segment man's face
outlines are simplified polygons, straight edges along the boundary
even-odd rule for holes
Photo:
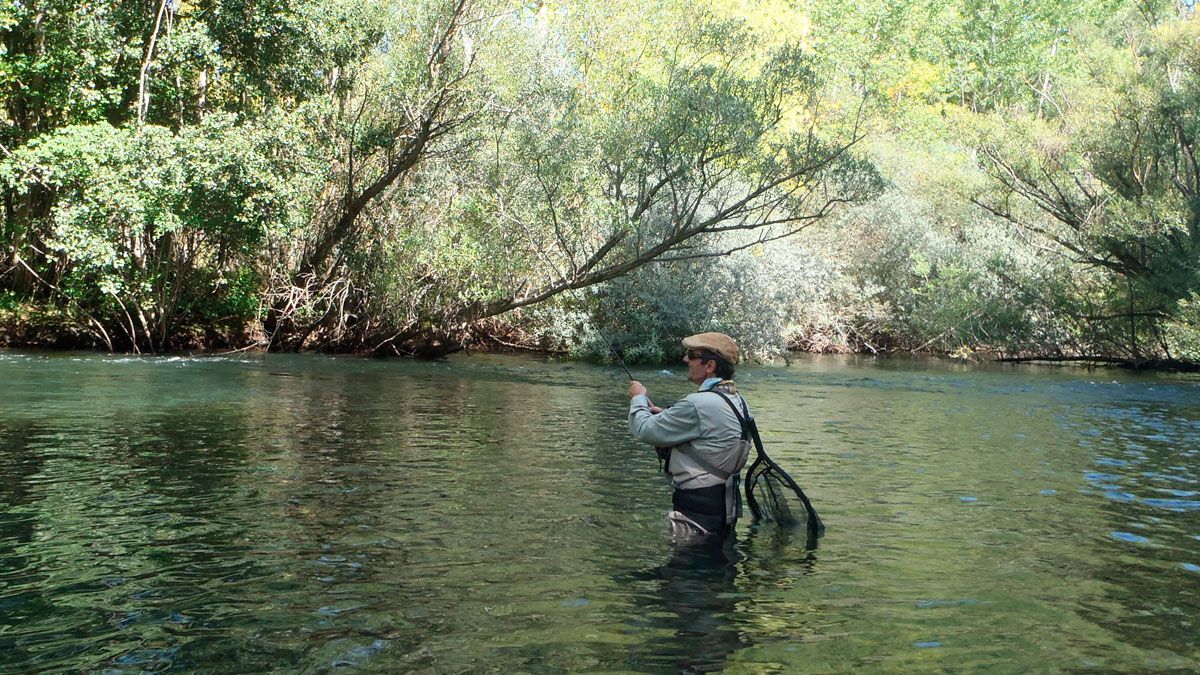
[[[688,380],[699,386],[715,372],[715,362],[702,360],[695,351],[691,350],[685,353],[683,359],[688,367]]]

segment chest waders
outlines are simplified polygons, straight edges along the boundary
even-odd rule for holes
[[[742,413],[727,395],[714,389],[709,389],[727,403],[739,422],[742,432],[738,441],[719,462],[713,463],[695,453],[687,452],[687,456],[710,474],[724,481],[723,485],[687,490],[674,489],[671,505],[678,515],[688,519],[708,533],[726,534],[742,514],[742,504],[740,488],[740,473],[747,462],[752,444],[750,430],[746,422],[749,416],[748,409],[743,398]],[[672,448],[657,448],[664,472],[668,471]]]

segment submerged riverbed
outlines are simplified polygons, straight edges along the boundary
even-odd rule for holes
[[[625,378],[619,369],[517,357],[475,356],[434,363],[282,355],[186,358],[0,352],[0,670],[422,670],[434,672],[541,670],[657,671],[683,669],[822,671],[857,669],[1191,669],[1200,661],[1200,379],[1053,368],[969,367],[934,361],[805,358],[787,367],[748,367],[737,376],[772,453],[804,486],[829,528],[815,549],[806,551],[803,535],[740,526],[731,561],[674,556],[663,524],[670,497],[651,450],[631,440],[625,429]],[[660,405],[689,392],[681,369],[637,369]]]

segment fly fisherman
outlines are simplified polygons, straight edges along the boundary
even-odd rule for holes
[[[748,411],[732,380],[739,350],[730,336],[709,331],[683,339],[688,377],[699,389],[665,410],[653,405],[647,395],[647,389],[640,382],[632,381],[629,387],[630,402],[629,423],[631,433],[638,439],[656,446],[674,490],[668,519],[677,543],[689,543],[712,537],[722,538],[731,532],[741,511],[739,488],[740,472],[749,454],[750,444],[740,420],[748,417]]]

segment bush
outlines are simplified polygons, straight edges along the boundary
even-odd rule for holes
[[[44,267],[42,274],[68,304],[88,314],[132,348],[158,349],[168,342],[176,325],[233,316],[242,321],[255,318],[259,278],[246,270],[264,249],[268,234],[297,221],[305,205],[294,198],[290,168],[276,159],[273,131],[241,126],[232,115],[213,115],[178,135],[160,127],[121,130],[105,123],[67,127],[42,136],[15,152],[0,168],[5,184],[19,193],[33,189],[52,189],[57,198],[50,220],[50,230],[42,235],[57,264]]]

